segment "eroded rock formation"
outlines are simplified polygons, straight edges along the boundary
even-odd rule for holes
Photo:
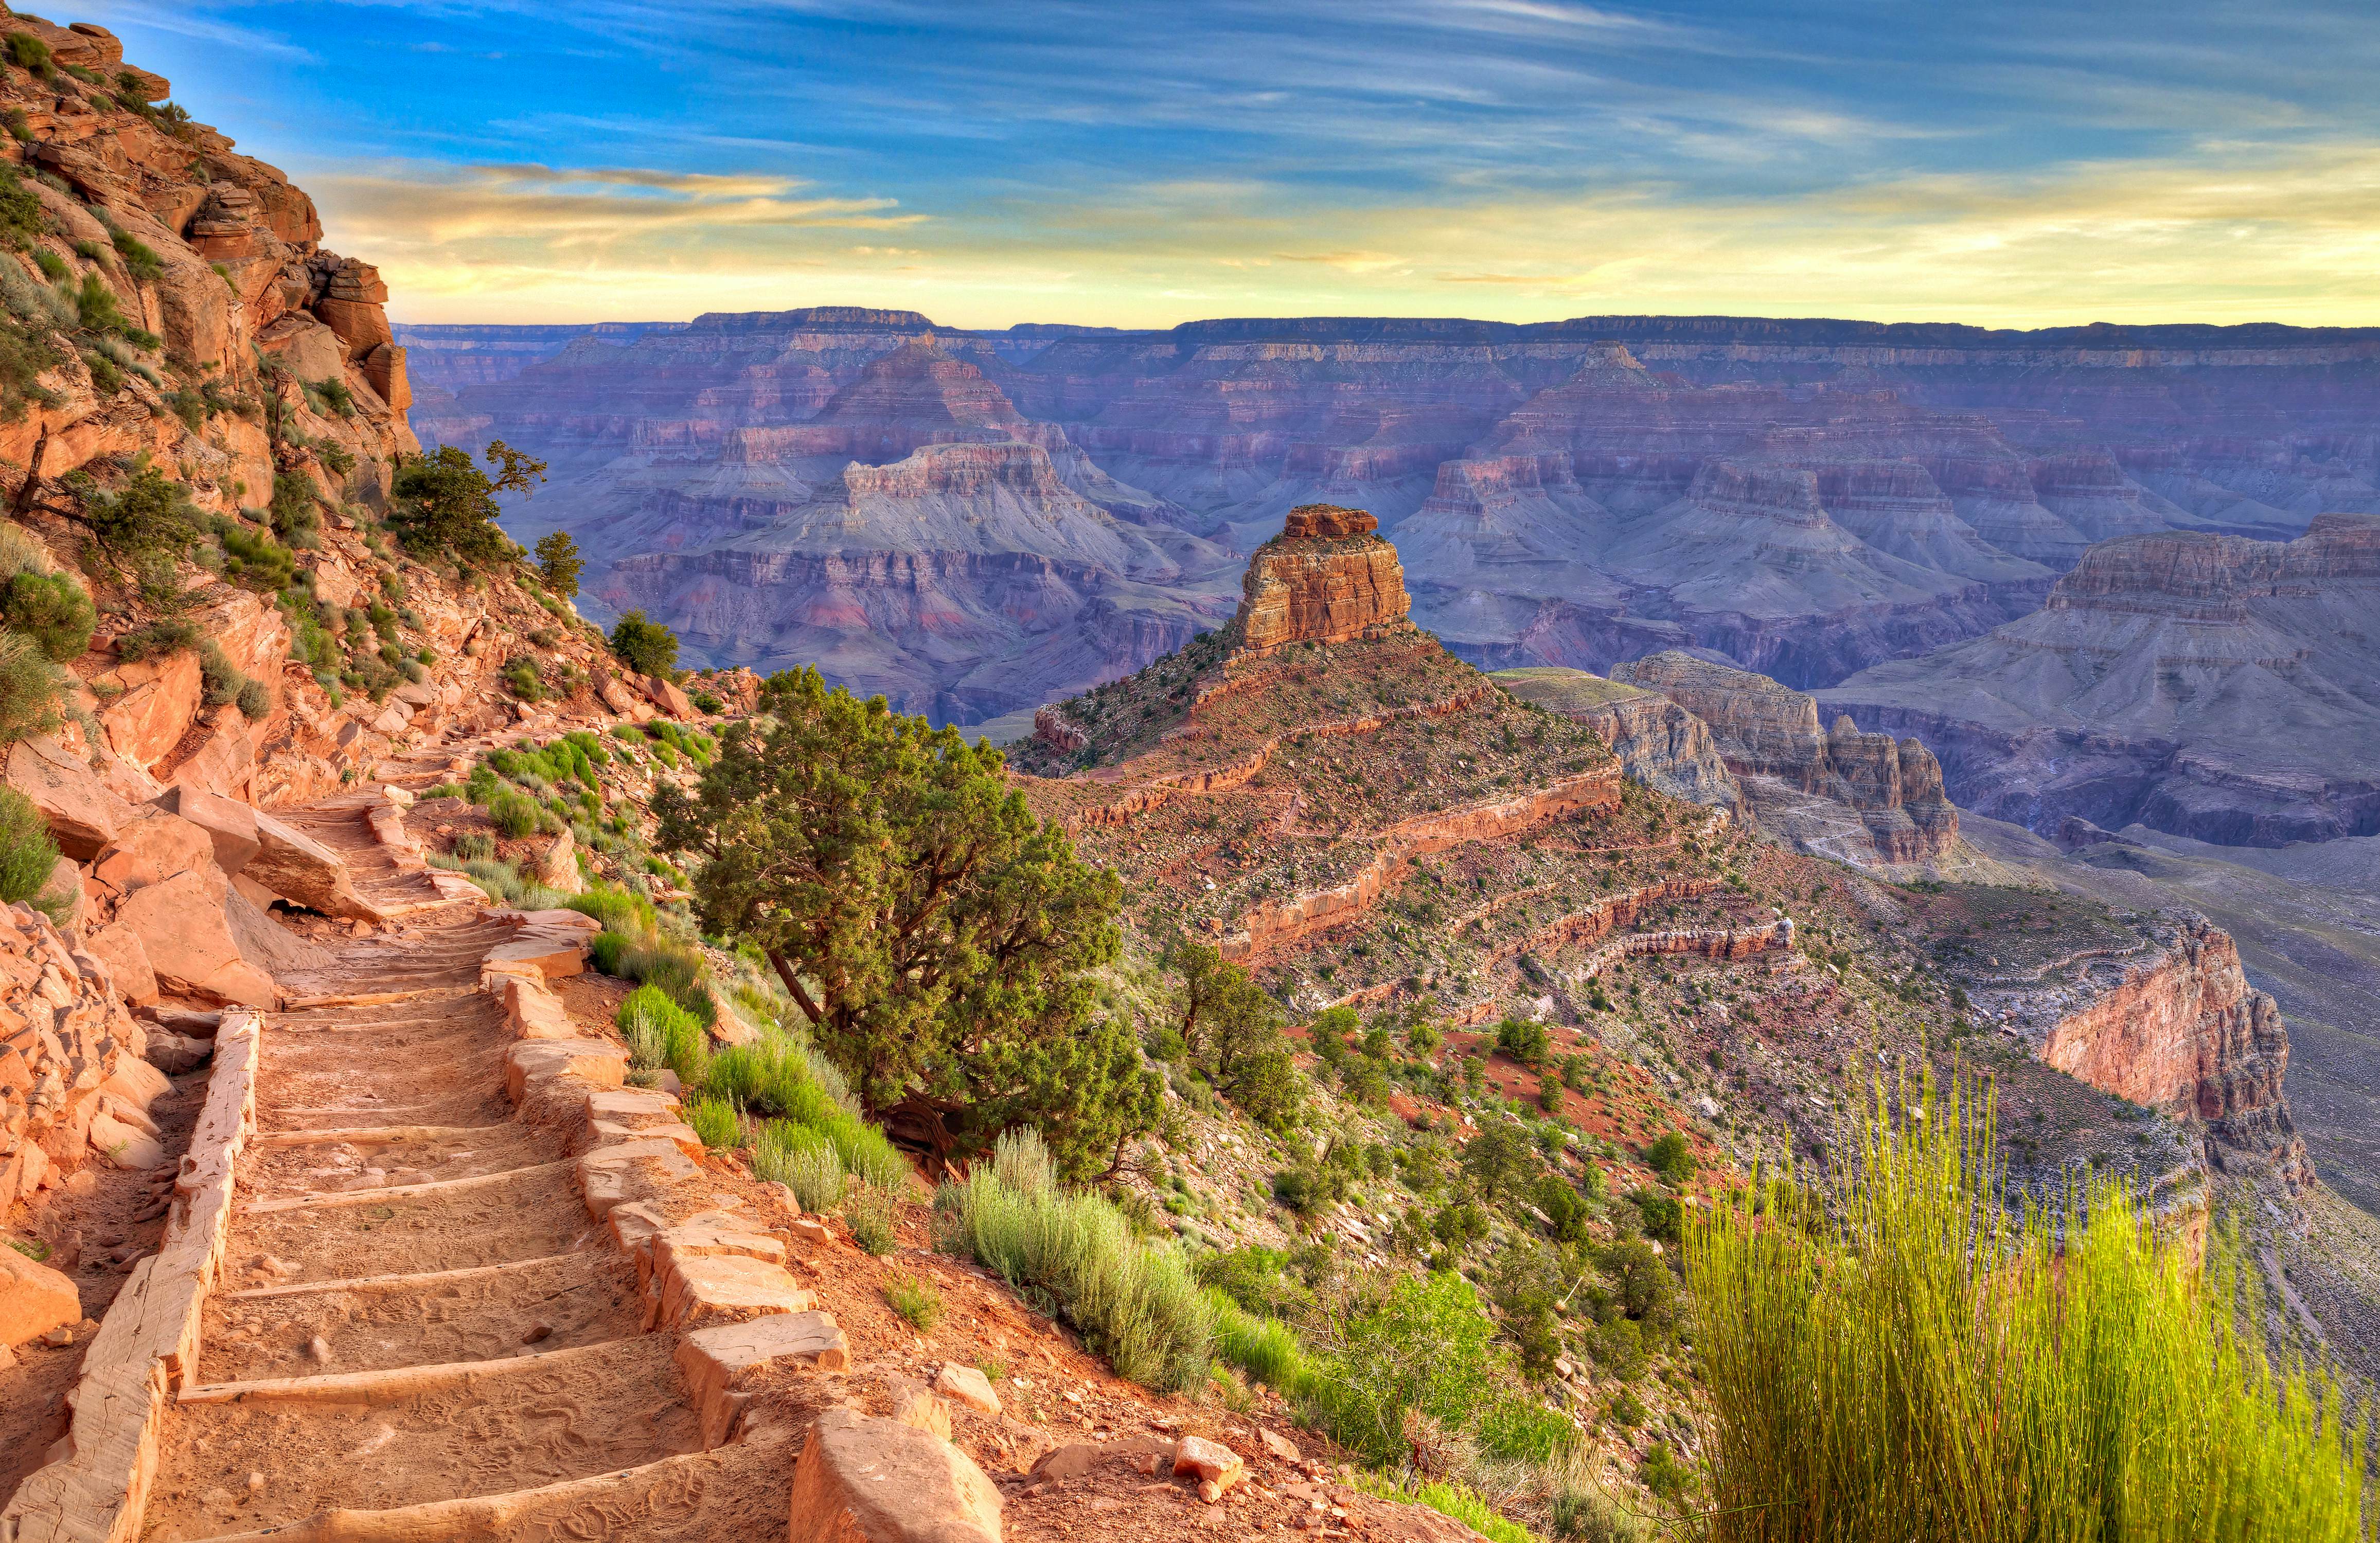
[[[2057,585],[2041,611],[1960,646],[1874,668],[1823,693],[1824,704],[1872,728],[1918,735],[1940,753],[1951,792],[1966,806],[2051,834],[2070,815],[2116,830],[2134,822],[2221,844],[2269,846],[2380,832],[2380,706],[2370,687],[2380,669],[2380,516],[2326,513],[2286,544],[2176,531],[2123,536],[2096,545]]]
[[[1405,623],[1410,606],[1396,549],[1377,535],[1378,523],[1367,512],[1309,504],[1290,512],[1281,535],[1257,551],[1244,577],[1244,597],[1236,621],[1243,647],[1260,657],[1296,643],[1331,644],[1380,635]]]
[[[1706,723],[1659,693],[1569,669],[1536,666],[1498,671],[1492,677],[1499,686],[1522,700],[1590,725],[1609,743],[1630,778],[1694,803],[1735,809],[1742,796]]]
[[[1939,763],[1920,741],[1862,732],[1845,717],[1822,730],[1816,700],[1768,679],[1671,650],[1613,668],[1612,680],[1661,694],[1709,727],[1727,769],[1737,778],[1757,818],[1810,850],[1867,866],[1926,864],[1950,856],[1958,846],[1958,813],[1945,796]]]
[[[2232,937],[2195,918],[2175,929],[2159,950],[2113,974],[2083,1004],[2054,1019],[2042,1033],[2037,1051],[2048,1064],[2136,1103],[2193,1117],[2207,1130],[2209,1159],[2224,1169],[2246,1163],[2272,1168],[2295,1187],[2312,1175],[2283,1091],[2289,1052],[2287,1031],[2272,997],[2248,983]]]

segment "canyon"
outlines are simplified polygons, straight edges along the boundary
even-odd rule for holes
[[[601,597],[683,623],[712,663],[849,657],[850,679],[953,722],[1011,717],[1133,670],[1228,615],[1230,570],[1306,502],[1365,507],[1405,561],[1415,619],[1473,664],[1593,669],[1667,648],[1706,648],[1802,690],[1965,641],[2030,613],[2095,543],[2169,530],[2287,540],[2320,513],[2380,512],[2372,409],[2380,397],[2380,339],[2366,331],[2272,327],[2077,328],[2020,333],[1947,326],[1602,316],[1528,326],[1451,320],[1293,319],[1201,321],[1158,332],[1037,325],[993,332],[944,328],[916,313],[826,307],[596,328],[406,327],[403,338],[425,399],[415,423],[432,442],[476,445],[499,436],[554,461],[567,493],[516,512],[521,536],[566,524],[597,562]],[[1012,554],[1039,587],[1021,605],[1015,567],[929,534],[981,496],[916,465],[872,503],[832,488],[842,464],[886,466],[949,439],[1038,444],[1052,465],[1015,495],[1042,516],[982,543]],[[771,568],[708,548],[767,540],[763,526],[792,516],[805,558]],[[1087,520],[1080,498],[1121,527],[1092,554],[1067,537]],[[747,573],[786,594],[723,605],[720,594]],[[934,391],[879,389],[884,369],[930,378]]]
[[[1949,791],[1964,806],[2052,835],[2070,817],[2114,830],[2133,824],[2221,845],[2269,847],[2380,833],[2380,517],[2326,512],[2286,543],[2180,531],[2131,536],[2096,545],[2054,587],[2041,610],[1971,641],[1918,657],[1878,664],[1819,693],[1821,703],[1871,729],[1920,737],[1939,754]]]

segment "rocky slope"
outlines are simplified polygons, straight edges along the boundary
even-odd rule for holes
[[[2188,532],[2122,536],[2094,547],[2035,614],[1933,655],[1876,666],[1822,693],[1823,703],[1871,728],[1920,736],[1940,754],[1951,794],[1964,805],[2049,833],[2074,815],[2112,829],[2134,823],[2220,844],[2268,846],[2380,832],[2380,649],[2371,627],[2380,609],[2380,517],[2325,513],[2285,544]]]
[[[1589,725],[1609,745],[1630,778],[1686,802],[1741,812],[1743,795],[1707,724],[1661,693],[1560,667],[1525,667],[1496,671],[1491,677],[1500,688],[1517,698]]]

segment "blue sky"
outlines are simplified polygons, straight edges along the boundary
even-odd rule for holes
[[[2380,14],[2370,5],[1713,4],[1658,7],[1539,0],[974,5],[499,0],[90,0],[54,19],[107,23],[193,114],[291,173],[322,204],[332,247],[381,263],[408,320],[569,320],[847,303],[907,307],[962,326],[1051,319],[1144,326],[1214,315],[1348,313],[1544,318],[1632,311],[1853,316],[2036,326],[2101,319],[2380,323]]]

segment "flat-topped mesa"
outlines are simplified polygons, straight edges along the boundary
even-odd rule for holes
[[[1310,504],[1291,510],[1281,535],[1266,543],[1253,557],[1244,581],[1244,597],[1236,621],[1244,653],[1264,657],[1298,642],[1334,644],[1383,635],[1407,625],[1410,603],[1395,548],[1377,534],[1378,522],[1369,512],[1325,504]]]
[[[1861,731],[1847,716],[1839,716],[1830,730],[1822,729],[1816,700],[1767,678],[1673,650],[1614,667],[1610,679],[1660,693],[1709,727],[1728,771],[1742,778],[1758,816],[1807,848],[1856,861],[1897,865],[1929,862],[1950,854],[1958,842],[1958,813],[1946,798],[1939,763],[1920,741]],[[1855,814],[1865,839],[1843,848],[1841,834],[1812,829],[1802,838],[1806,814],[1794,793],[1839,804]]]

